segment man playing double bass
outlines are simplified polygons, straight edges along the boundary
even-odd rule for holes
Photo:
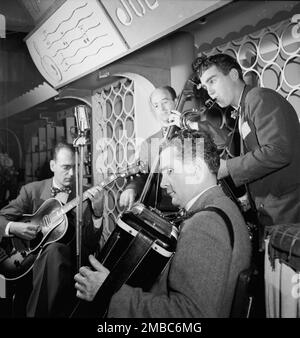
[[[75,232],[75,211],[69,211],[67,230],[64,236],[58,241],[48,244],[41,250],[41,254],[34,263],[32,269],[17,281],[17,292],[16,301],[18,297],[18,289],[24,297],[24,285],[28,285],[29,297],[26,306],[26,317],[66,317],[73,310],[75,293],[72,281],[76,269]],[[60,201],[62,205],[75,198],[76,194],[74,178],[75,162],[74,150],[73,146],[60,141],[53,150],[53,157],[50,163],[50,168],[53,173],[53,177],[48,179],[27,184],[21,188],[19,195],[0,211],[0,238],[6,241],[11,237],[29,241],[34,240],[39,234],[40,230],[39,225],[29,222],[25,223],[21,221],[24,214],[33,214],[49,199],[53,197]],[[96,203],[98,210],[94,208],[95,202],[94,191],[86,193],[92,202],[92,209],[89,204],[83,203],[82,254],[83,264],[88,254],[92,253],[96,250],[101,233],[102,227],[97,228],[96,224],[101,224],[101,222],[93,222],[94,217],[102,213],[102,195],[95,194],[99,199]],[[9,260],[2,251],[3,255],[0,261],[0,273],[5,276],[5,267]],[[23,303],[19,311],[18,316],[24,316]]]
[[[175,109],[176,103],[176,92],[171,86],[163,86],[155,89],[150,96],[150,105],[155,116],[161,126],[160,130],[148,138],[140,145],[139,158],[142,162],[149,164],[149,171],[158,154],[160,144],[166,132],[169,125],[169,118],[172,110]],[[151,189],[148,194],[146,203],[158,209],[163,212],[174,212],[178,210],[172,206],[171,200],[164,190],[159,188],[159,183],[160,177],[155,173]],[[144,187],[147,175],[141,175],[140,177],[136,177],[129,182],[120,196],[120,206],[130,209],[137,197],[139,197]]]

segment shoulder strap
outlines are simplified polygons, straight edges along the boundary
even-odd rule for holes
[[[233,250],[234,244],[234,233],[232,223],[230,219],[226,213],[221,209],[217,207],[213,206],[209,206],[204,209],[201,210],[203,210],[216,212],[224,221],[226,225],[230,237],[230,241],[231,247]]]
[[[215,212],[223,219],[225,223],[230,237],[230,242],[232,250],[234,246],[234,233],[232,224],[230,219],[226,213],[221,209],[217,207],[213,206],[208,206],[208,207],[200,209],[197,209],[191,212],[186,212],[188,213],[184,216],[180,218],[181,221],[185,219],[189,218],[195,214],[202,211],[210,211]]]

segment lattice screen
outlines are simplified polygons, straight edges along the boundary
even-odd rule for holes
[[[101,182],[107,178],[110,173],[115,173],[119,170],[123,170],[134,163],[134,157],[136,148],[135,143],[135,125],[134,121],[135,117],[134,82],[125,78],[95,92],[93,96],[93,145],[94,143],[93,156],[94,184]],[[111,232],[114,228],[116,219],[121,210],[118,204],[119,196],[126,183],[125,179],[120,178],[106,188],[106,192],[105,207],[104,211],[105,223]],[[107,232],[106,236],[110,235]]]
[[[217,53],[226,53],[237,58],[244,72],[244,76],[246,83],[274,89],[286,98],[294,107],[300,120],[300,29],[298,23],[293,23],[292,17],[291,20],[286,20],[265,28],[256,32],[245,36],[237,40],[233,40],[209,50],[202,52],[208,56]]]

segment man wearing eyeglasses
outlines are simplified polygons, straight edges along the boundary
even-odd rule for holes
[[[61,210],[56,203],[53,207],[45,207],[45,202],[54,197],[62,206],[76,197],[75,180],[75,158],[73,146],[60,141],[53,150],[53,157],[50,161],[50,168],[53,173],[53,177],[45,180],[29,183],[22,187],[18,196],[0,211],[0,241],[3,237],[6,243],[11,239],[31,243],[37,243],[33,247],[40,247],[39,254],[24,273],[23,278],[15,279],[18,283],[16,301],[16,315],[31,317],[65,317],[69,315],[75,302],[75,294],[72,282],[76,267],[75,234],[75,212],[71,210],[67,214],[67,221],[64,227],[60,227],[61,234],[53,235],[55,228],[47,238],[47,222]],[[83,216],[82,239],[82,262],[84,263],[88,254],[95,252],[102,230],[100,221],[96,227],[92,219],[98,215],[102,214],[102,196],[96,195],[96,191],[92,190],[86,194],[91,201],[93,209],[85,203]],[[25,263],[22,259],[11,260],[10,256],[13,252],[8,251],[7,256],[1,258],[0,273],[6,276],[7,269],[14,269],[18,272],[18,267]],[[28,222],[23,221],[23,214],[32,215],[41,211],[40,218],[36,218],[37,223],[32,219]],[[56,224],[53,218],[49,226]],[[29,257],[35,257],[32,253]],[[11,246],[7,244],[6,249]]]

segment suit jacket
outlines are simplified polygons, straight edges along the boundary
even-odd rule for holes
[[[251,195],[255,203],[261,223],[267,225],[300,221],[300,177],[299,173],[300,163],[300,153],[298,147],[300,143],[300,129],[298,117],[293,107],[283,96],[271,89],[246,86],[241,101],[241,135],[244,145],[244,155],[227,160],[228,171],[236,186],[248,184]]]
[[[182,318],[229,317],[231,305],[238,275],[241,271],[249,266],[251,251],[250,242],[245,222],[236,205],[225,195],[220,187],[216,186],[203,193],[192,207],[191,211],[213,205],[222,209],[228,216],[232,222],[234,233],[234,247],[232,251],[228,230],[222,218],[214,212],[204,211],[197,213],[182,223],[175,255],[149,293],[143,292],[141,288],[134,288],[124,284],[112,297],[108,311],[108,317],[127,317],[132,318],[137,317],[148,318],[152,317],[161,318],[167,317]]]
[[[0,241],[4,234],[6,225],[10,221],[17,221],[21,219],[23,214],[32,214],[36,212],[43,203],[51,197],[52,178],[48,179],[29,183],[22,187],[19,194],[16,199],[12,200],[9,204],[0,210]],[[87,201],[84,204],[84,225],[82,231],[82,241],[83,247],[92,252],[95,250],[101,233],[101,229],[94,229],[94,228],[91,216],[91,208],[87,206]],[[68,212],[69,227],[75,227],[74,218],[74,211]],[[75,197],[75,188],[74,186],[67,200],[70,201]]]

